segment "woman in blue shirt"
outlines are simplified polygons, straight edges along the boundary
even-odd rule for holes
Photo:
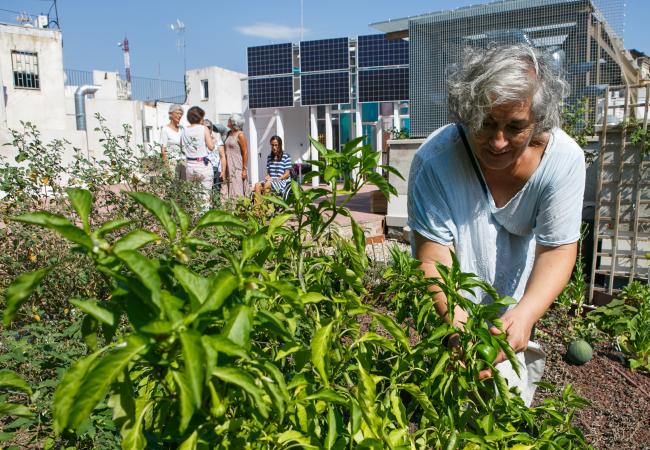
[[[268,194],[271,190],[276,194],[281,195],[290,183],[291,161],[290,156],[283,152],[282,139],[278,136],[272,136],[270,140],[271,152],[267,159],[266,169],[267,173],[263,183],[256,183],[254,190],[257,195]]]

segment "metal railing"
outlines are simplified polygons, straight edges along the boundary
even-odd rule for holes
[[[131,86],[131,98],[135,100],[148,101],[160,101],[172,103],[184,103],[186,98],[184,82],[142,77],[132,77]],[[65,85],[71,86],[93,85],[93,75],[92,71],[86,71],[71,69],[65,69],[66,78]],[[121,80],[125,80],[125,76],[120,74]]]

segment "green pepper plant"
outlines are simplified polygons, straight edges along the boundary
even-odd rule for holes
[[[52,230],[73,243],[76,251],[85,254],[112,289],[109,299],[69,298],[70,305],[86,314],[81,329],[89,353],[73,363],[59,382],[53,400],[54,430],[58,436],[72,437],[101,403],[111,408],[123,448],[240,449],[320,448],[331,449],[423,449],[588,448],[580,431],[570,424],[574,409],[586,403],[567,386],[560,396],[528,409],[493,365],[493,352],[502,349],[515,369],[518,361],[503,335],[491,335],[488,324],[502,328],[498,315],[514,300],[499,296],[489,284],[461,270],[455,257],[451,267],[439,266],[440,280],[425,279],[410,256],[402,255],[383,278],[388,288],[383,294],[389,308],[383,312],[371,306],[377,301],[362,282],[369,265],[363,231],[344,206],[369,182],[387,196],[397,192],[375,169],[395,170],[378,165],[379,154],[358,139],[346,144],[340,153],[312,141],[321,158],[313,163],[326,185],[306,190],[293,181],[291,202],[268,196],[277,209],[272,217],[213,209],[195,219],[173,200],[165,201],[148,192],[128,193],[143,215],[150,215],[157,224],[150,229],[135,227],[129,219],[91,220],[94,200],[90,191],[71,187],[66,192],[76,219],[44,211],[25,213],[12,220]],[[6,292],[4,324],[10,326],[37,285],[55,269],[49,266],[19,275]],[[469,318],[462,331],[439,319],[428,290],[431,283],[444,292],[450,303],[468,310]],[[332,225],[339,215],[349,218],[353,238],[343,239]],[[482,367],[493,368],[494,380],[479,380],[478,374]],[[458,349],[449,349],[444,343],[452,334],[460,335]],[[471,299],[484,293],[493,299],[490,305],[475,304]]]

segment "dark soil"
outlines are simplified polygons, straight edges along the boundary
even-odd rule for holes
[[[650,376],[641,372],[633,372],[625,365],[622,353],[616,351],[611,343],[595,344],[593,359],[580,367],[565,361],[566,345],[563,335],[566,331],[566,323],[563,327],[559,321],[550,326],[540,326],[536,338],[548,355],[543,380],[561,388],[570,383],[578,394],[590,401],[592,405],[577,412],[573,421],[574,425],[582,429],[588,442],[599,450],[609,449],[650,449]],[[534,402],[539,403],[548,393],[538,390]]]

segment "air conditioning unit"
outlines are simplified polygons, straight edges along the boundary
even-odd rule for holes
[[[48,28],[48,22],[49,24],[48,16],[42,15],[38,15],[35,21],[35,26],[38,28]]]

